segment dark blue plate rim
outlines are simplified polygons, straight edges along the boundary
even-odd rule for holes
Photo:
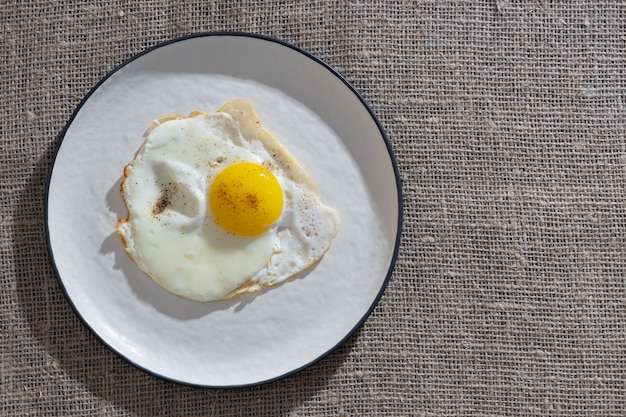
[[[396,158],[386,132],[369,104],[357,90],[335,69],[314,55],[286,41],[265,35],[236,31],[218,31],[214,32],[200,32],[171,39],[157,44],[129,58],[107,74],[88,92],[75,109],[61,132],[52,156],[46,184],[44,209],[45,213],[45,233],[48,255],[54,271],[63,293],[74,312],[94,336],[106,347],[129,364],[157,378],[185,386],[213,389],[230,389],[252,387],[271,383],[293,375],[319,362],[337,350],[351,338],[363,325],[378,304],[391,278],[397,259],[400,245],[403,222],[403,208],[402,187]],[[192,383],[162,375],[129,359],[121,352],[115,349],[104,340],[89,324],[83,317],[68,294],[56,265],[50,239],[48,212],[49,189],[56,158],[66,134],[80,110],[100,86],[120,70],[132,62],[162,47],[191,39],[220,36],[243,37],[262,40],[278,44],[291,49],[307,57],[323,67],[340,80],[348,87],[366,109],[375,123],[386,145],[392,164],[396,181],[398,201],[398,219],[396,236],[392,258],[384,281],[375,299],[363,316],[347,334],[336,344],[324,353],[306,364],[275,377],[247,384],[219,385],[207,385]]]

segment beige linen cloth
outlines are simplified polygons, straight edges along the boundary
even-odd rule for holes
[[[626,5],[622,0],[534,1],[253,1],[120,1],[0,0],[1,187],[0,416],[624,416],[626,412]],[[48,258],[44,236],[44,192],[49,165],[62,128],[83,96],[105,75],[129,57],[160,42],[185,34],[217,30],[238,30],[274,36],[310,51],[337,69],[362,93],[384,125],[397,157],[403,183],[405,227],[397,266],[384,296],[363,328],[334,354],[296,375],[262,387],[222,391],[185,387],[162,381],[133,367],[100,344],[75,315],[61,292]]]

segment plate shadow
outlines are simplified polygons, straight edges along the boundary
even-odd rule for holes
[[[44,196],[47,175],[54,150],[53,142],[40,158],[20,195],[14,220],[13,244],[15,249],[16,291],[23,319],[30,328],[31,336],[41,344],[58,365],[60,373],[47,374],[34,367],[25,371],[34,382],[39,384],[60,385],[59,375],[77,382],[94,395],[108,403],[108,407],[121,408],[138,416],[178,415],[188,410],[206,410],[214,415],[238,417],[243,409],[260,416],[283,416],[313,397],[326,386],[354,349],[359,336],[358,331],[345,343],[323,359],[291,376],[260,386],[226,390],[197,388],[175,384],[149,374],[133,366],[104,346],[80,320],[63,293],[50,262],[45,235],[44,204],[33,210],[32,196]],[[264,410],[258,410],[257,397],[264,397]],[[115,244],[107,238],[103,245],[107,250]],[[46,401],[55,401],[52,396]],[[30,210],[20,210],[26,206]]]

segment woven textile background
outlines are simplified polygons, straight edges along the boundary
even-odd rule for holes
[[[0,415],[15,416],[534,416],[625,416],[626,404],[626,2],[620,0],[446,1],[114,1],[4,0],[0,2],[1,186]],[[110,352],[80,323],[62,294],[47,255],[43,226],[45,182],[52,154],[64,124],[85,94],[108,72],[128,58],[157,43],[185,34],[215,30],[238,30],[274,36],[310,51],[338,70],[363,94],[383,123],[397,157],[403,183],[405,229],[396,270],[381,301],[362,329],[335,353],[299,374],[261,387],[221,391],[178,386],[145,374]]]

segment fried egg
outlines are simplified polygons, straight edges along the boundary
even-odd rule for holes
[[[165,289],[180,296],[197,301],[208,301],[232,298],[242,293],[257,291],[280,283],[311,267],[324,256],[340,229],[340,217],[336,210],[322,203],[314,180],[280,143],[262,126],[251,104],[243,100],[232,100],[214,113],[195,111],[188,116],[177,114],[161,118],[154,122],[144,136],[144,141],[133,160],[125,168],[120,192],[128,211],[128,219],[118,220],[116,228],[127,253],[139,268]]]

